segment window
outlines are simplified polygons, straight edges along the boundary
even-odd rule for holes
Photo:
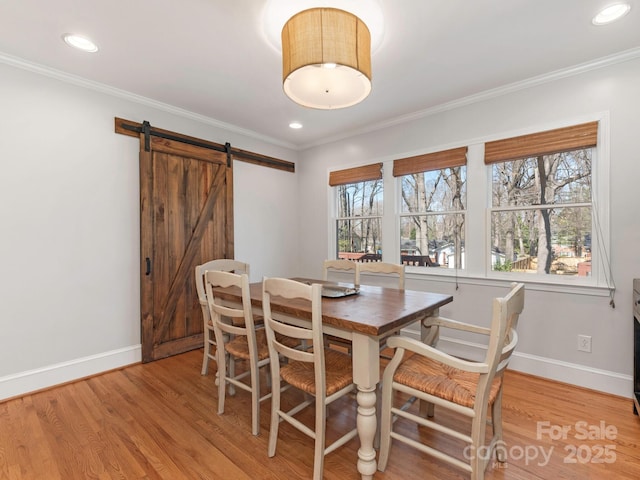
[[[394,161],[394,176],[399,177],[401,189],[400,228],[400,257],[403,263],[421,266],[438,266],[448,268],[464,268],[466,184],[466,147],[402,159]]]
[[[594,223],[592,203],[592,158],[597,136],[597,122],[486,144],[485,163],[489,164],[492,170],[490,221],[490,271],[512,272],[547,275],[591,276],[592,235]],[[501,162],[504,156],[512,158]]]
[[[381,163],[330,173],[331,196],[334,206],[329,220],[331,252],[335,257],[359,260],[380,260],[385,249],[385,261],[405,264],[410,274],[429,275],[446,283],[464,277],[471,283],[493,284],[508,281],[527,281],[544,291],[550,285],[571,291],[575,288],[590,292],[602,288],[614,289],[608,260],[609,230],[609,171],[606,116],[601,120],[487,142],[476,140],[465,146],[397,159],[386,159]],[[386,197],[383,211],[383,180]],[[382,180],[382,166],[387,170]]]
[[[336,220],[335,228],[336,236],[336,250],[338,258],[380,260],[382,256],[382,227],[381,223],[383,212],[383,196],[382,163],[351,169],[331,172],[329,184],[335,188]]]

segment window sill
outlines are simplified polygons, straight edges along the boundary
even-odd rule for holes
[[[434,268],[408,267],[406,269],[406,275],[408,279],[422,281],[430,281],[446,283],[456,283],[460,285],[474,285],[504,287],[508,287],[511,282],[524,282],[528,290],[595,296],[609,297],[612,288],[605,285],[588,284],[583,281],[572,283],[566,281],[552,281],[548,279],[542,280],[533,278],[529,275],[507,275],[487,277],[469,275],[459,270],[456,275],[455,270],[449,270]]]

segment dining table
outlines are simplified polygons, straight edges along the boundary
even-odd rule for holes
[[[432,316],[437,316],[440,307],[452,301],[451,295],[406,289],[402,290],[377,286],[345,284],[306,278],[293,278],[307,284],[320,283],[330,287],[345,287],[345,296],[327,295],[322,298],[323,333],[351,341],[351,353],[353,365],[353,379],[357,389],[357,414],[356,423],[360,446],[358,450],[357,469],[363,479],[372,479],[377,469],[374,441],[377,427],[376,407],[377,386],[381,379],[380,364],[380,348],[383,341],[403,328]],[[309,325],[311,317],[311,303],[300,300],[271,297],[271,310],[273,316],[295,325]],[[262,315],[262,281],[250,284],[252,309],[255,315]],[[223,302],[238,306],[242,300],[239,289],[216,289],[216,293]],[[427,333],[422,331],[422,338],[426,338]]]

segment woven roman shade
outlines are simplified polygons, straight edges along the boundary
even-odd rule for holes
[[[374,164],[342,170],[330,172],[329,181],[329,186],[335,186],[366,181],[382,179],[382,162]]]
[[[485,143],[485,165],[505,161],[563,152],[583,148],[596,147],[597,141],[598,121],[567,127],[490,142]]]
[[[393,168],[393,176],[397,177],[410,174],[418,173],[446,168],[451,168],[466,165],[467,161],[466,157],[467,151],[467,147],[460,147],[458,148],[425,154],[395,160]]]

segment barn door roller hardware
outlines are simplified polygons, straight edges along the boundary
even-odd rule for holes
[[[268,167],[295,173],[295,164],[287,161],[276,158],[231,147],[229,142],[225,143],[224,145],[199,139],[162,129],[152,127],[148,121],[144,121],[143,124],[115,117],[115,132],[134,137],[138,137],[142,132],[144,136],[145,151],[150,151],[150,137],[152,136],[184,143],[211,150],[226,153],[228,165],[230,167],[231,158],[242,161]]]

